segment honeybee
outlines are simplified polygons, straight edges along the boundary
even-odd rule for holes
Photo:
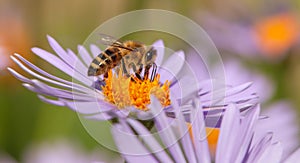
[[[108,47],[96,57],[93,60],[88,69],[88,76],[95,76],[104,75],[104,77],[108,77],[108,71],[120,65],[120,68],[126,76],[130,77],[130,73],[131,69],[139,79],[142,79],[141,74],[144,68],[143,80],[148,78],[150,67],[154,66],[151,76],[151,80],[153,78],[156,72],[156,66],[155,62],[157,55],[157,51],[152,47],[147,47],[145,44],[129,40],[122,42],[110,36],[106,35],[100,35],[102,36],[100,41],[105,45],[108,45]]]

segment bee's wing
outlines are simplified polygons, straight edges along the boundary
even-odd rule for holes
[[[100,43],[104,45],[116,47],[125,49],[130,50],[134,50],[130,48],[124,46],[123,42],[122,42],[115,38],[111,36],[104,34],[99,34],[101,38],[99,41]]]
[[[117,44],[122,45],[123,43],[117,39],[111,36],[104,34],[98,34],[100,35],[100,39],[99,42],[104,45],[113,46],[111,45]]]

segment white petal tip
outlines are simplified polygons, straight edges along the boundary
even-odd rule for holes
[[[185,59],[185,55],[184,51],[180,50],[175,52],[179,57],[181,57],[183,59]]]
[[[160,47],[164,47],[164,44],[163,39],[162,41],[161,39],[156,41],[151,45],[153,46]]]
[[[46,36],[48,40],[54,40],[52,36],[51,38],[51,36],[47,34]]]

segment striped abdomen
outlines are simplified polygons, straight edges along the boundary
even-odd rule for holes
[[[117,48],[109,48],[102,52],[93,60],[88,69],[88,76],[96,76],[104,74],[119,64],[122,57],[121,54],[120,50]]]

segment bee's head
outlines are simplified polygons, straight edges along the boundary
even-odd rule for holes
[[[145,57],[145,61],[147,65],[152,64],[155,62],[157,55],[157,51],[152,47],[146,52]]]

